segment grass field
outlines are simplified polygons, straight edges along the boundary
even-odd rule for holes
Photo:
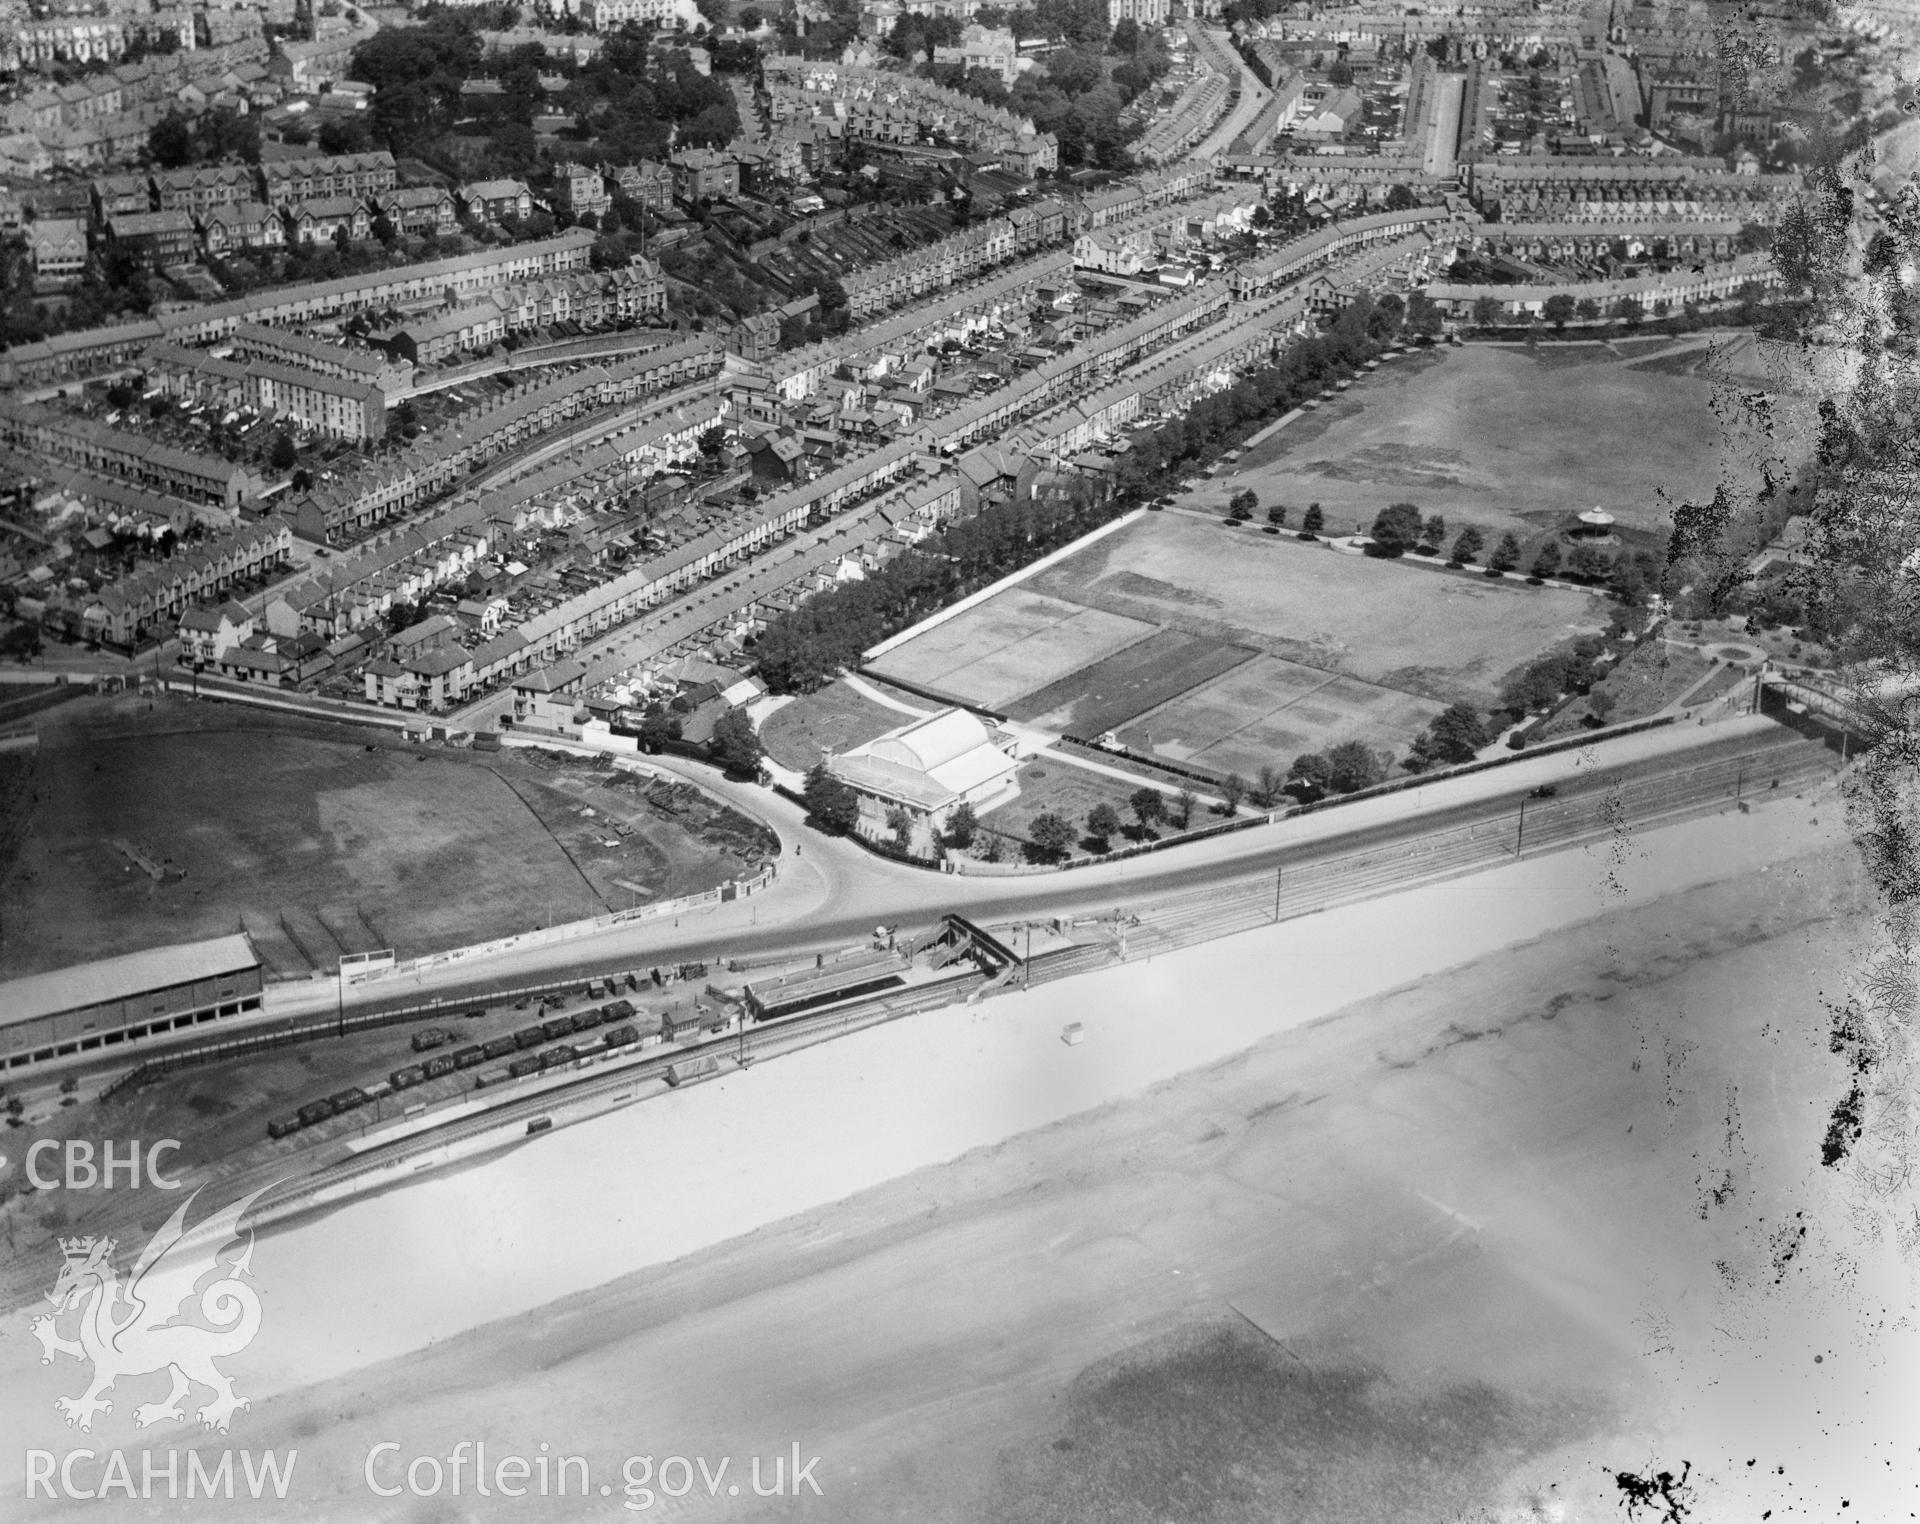
[[[1095,739],[1135,715],[1186,692],[1257,656],[1256,650],[1164,628],[1106,658],[1031,693],[1011,707],[1011,717],[1087,740]]]
[[[1255,777],[1262,766],[1283,765],[1302,752],[1322,752],[1347,740],[1360,740],[1378,748],[1397,748],[1445,707],[1435,701],[1271,657],[1261,657],[1143,715],[1119,733],[1126,746],[1223,774]]]
[[[989,810],[981,818],[981,824],[994,833],[1026,841],[1029,822],[1042,813],[1053,812],[1064,816],[1084,836],[1088,813],[1099,803],[1111,804],[1125,823],[1134,821],[1127,801],[1140,785],[1046,758],[1038,758],[1023,765],[1018,773],[1019,796]],[[1170,800],[1174,790],[1165,790]],[[1114,845],[1125,844],[1117,838]]]
[[[295,975],[333,964],[341,952],[391,946],[405,956],[712,886],[737,875],[754,848],[751,822],[711,820],[702,808],[664,815],[632,789],[613,788],[583,767],[553,768],[512,752],[486,757],[396,746],[390,738],[340,740],[338,729],[299,732],[215,709],[168,705],[148,715],[123,701],[91,700],[64,710],[94,722],[47,735],[36,759],[32,815],[0,888],[0,976],[26,973],[172,942],[248,930],[274,972]]]
[[[813,766],[824,753],[840,753],[910,721],[907,715],[873,702],[843,682],[835,682],[780,707],[760,725],[761,741],[771,759],[784,766],[803,771]]]
[[[1037,726],[1088,740],[1114,730],[1130,751],[1213,772],[1248,775],[1352,738],[1397,752],[1446,704],[1460,699],[1489,706],[1506,674],[1570,635],[1600,628],[1604,618],[1593,596],[1335,552],[1324,544],[1259,534],[1178,512],[1146,516],[1078,551],[1017,588],[999,595],[890,652],[882,664],[967,703],[984,685],[978,669],[958,664],[961,652],[983,653],[993,664],[992,687],[1006,713]],[[1090,640],[1083,661],[1062,672],[1068,643],[1033,638],[1041,617],[1046,631],[1147,629],[1153,632],[1104,653]],[[1070,610],[1104,615],[1107,626],[1089,626]]]
[[[1522,347],[1471,345],[1386,365],[1338,399],[1288,425],[1184,500],[1219,509],[1232,494],[1251,487],[1264,505],[1286,503],[1297,517],[1308,501],[1320,501],[1334,533],[1366,525],[1387,504],[1407,499],[1457,525],[1473,522],[1496,532],[1542,533],[1599,504],[1629,529],[1665,531],[1673,503],[1709,497],[1724,466],[1738,482],[1758,482],[1741,451],[1722,449],[1705,344],[1662,345],[1628,358],[1601,346],[1541,344],[1531,355]],[[1727,363],[1744,388],[1767,386],[1747,340],[1728,340]]]
[[[1060,597],[1044,597],[1023,584],[1010,589],[883,656],[871,666],[877,674],[951,696],[971,705],[1003,713],[1014,700],[1154,633],[1154,624],[1106,613]]]
[[[1177,513],[1149,516],[1052,567],[1035,582],[1036,590],[1215,640],[1236,641],[1287,660],[1440,701],[1490,698],[1505,673],[1564,636],[1601,625],[1596,602],[1586,594],[1551,590],[1338,553],[1322,545],[1256,534]]]

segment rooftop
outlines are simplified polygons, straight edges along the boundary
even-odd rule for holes
[[[143,951],[12,980],[0,985],[0,1023],[9,1025],[123,999],[150,991],[259,968],[259,959],[249,939],[242,933],[218,938]]]

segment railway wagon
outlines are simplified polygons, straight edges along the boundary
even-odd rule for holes
[[[454,1057],[450,1054],[440,1054],[430,1059],[424,1067],[426,1079],[436,1079],[452,1072],[456,1066]]]
[[[368,1097],[365,1092],[358,1087],[349,1087],[328,1097],[328,1103],[331,1108],[332,1114],[337,1115],[359,1108],[367,1103]]]
[[[492,1061],[505,1057],[517,1051],[519,1045],[515,1037],[508,1035],[488,1041],[482,1049],[485,1060]]]
[[[607,1013],[600,1007],[588,1007],[574,1014],[571,1020],[571,1030],[576,1033],[597,1027],[607,1019]]]
[[[560,1067],[572,1062],[577,1055],[572,1045],[560,1044],[543,1052],[540,1056],[540,1065],[543,1070]]]
[[[537,1046],[547,1039],[542,1026],[536,1024],[519,1030],[513,1034],[517,1048],[524,1050]]]
[[[604,1034],[603,1042],[606,1048],[611,1049],[632,1045],[638,1041],[638,1030],[631,1025],[623,1025],[611,1029]]]
[[[474,1067],[481,1063],[485,1056],[484,1049],[481,1045],[475,1044],[456,1050],[452,1056],[455,1069],[460,1070]]]
[[[507,1072],[512,1078],[523,1078],[538,1073],[542,1067],[541,1058],[529,1055],[515,1059],[508,1067]]]
[[[439,1027],[430,1027],[414,1034],[411,1040],[412,1050],[417,1053],[424,1053],[443,1046],[453,1040],[454,1033]]]
[[[297,1118],[302,1126],[314,1126],[333,1115],[333,1108],[328,1101],[320,1100],[304,1104],[298,1109]]]
[[[299,1116],[295,1114],[274,1118],[269,1121],[267,1130],[270,1138],[276,1139],[283,1138],[299,1130],[303,1126]]]
[[[395,1069],[389,1077],[394,1090],[407,1089],[419,1084],[425,1079],[425,1068],[421,1065],[410,1065]]]
[[[574,1029],[574,1016],[558,1016],[545,1021],[540,1028],[545,1040],[554,1040],[571,1034]]]

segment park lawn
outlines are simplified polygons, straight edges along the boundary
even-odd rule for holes
[[[1655,715],[1684,694],[1712,670],[1709,660],[1693,651],[1669,646],[1658,639],[1641,643],[1605,679],[1601,688],[1614,697],[1615,706],[1605,717],[1609,725]],[[1539,730],[1539,740],[1575,733],[1585,728],[1584,722],[1593,711],[1585,696],[1568,703]]]
[[[1256,646],[1271,656],[1439,702],[1490,702],[1505,674],[1565,638],[1605,627],[1600,600],[1593,595],[1348,554],[1286,536],[1248,534],[1186,514],[1148,515],[1057,564],[1035,580],[1045,591],[1115,613],[1232,643]]]
[[[1364,529],[1383,506],[1411,500],[1427,514],[1440,513],[1454,529],[1471,522],[1496,533],[1544,534],[1598,504],[1632,530],[1665,532],[1674,503],[1707,499],[1726,467],[1738,489],[1760,486],[1755,452],[1724,448],[1712,404],[1715,382],[1703,372],[1709,347],[1629,361],[1601,346],[1512,346],[1475,344],[1381,367],[1344,394],[1279,430],[1235,465],[1186,494],[1182,504],[1223,512],[1230,496],[1251,487],[1262,506],[1288,504],[1292,526],[1308,502],[1320,502],[1332,534]],[[1741,386],[1767,386],[1752,375],[1737,342],[1732,363]]]
[[[911,721],[911,717],[868,698],[843,681],[837,681],[778,708],[760,725],[760,737],[768,755],[780,765],[804,772],[828,753],[841,753]]]

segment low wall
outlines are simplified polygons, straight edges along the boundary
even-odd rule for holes
[[[423,956],[370,971],[358,977],[346,976],[349,987],[354,988],[420,977],[429,972],[469,960],[575,940],[624,925],[638,923],[752,895],[768,887],[777,876],[777,864],[771,864],[760,874],[750,880],[732,881],[711,890],[578,921],[568,922]]]

